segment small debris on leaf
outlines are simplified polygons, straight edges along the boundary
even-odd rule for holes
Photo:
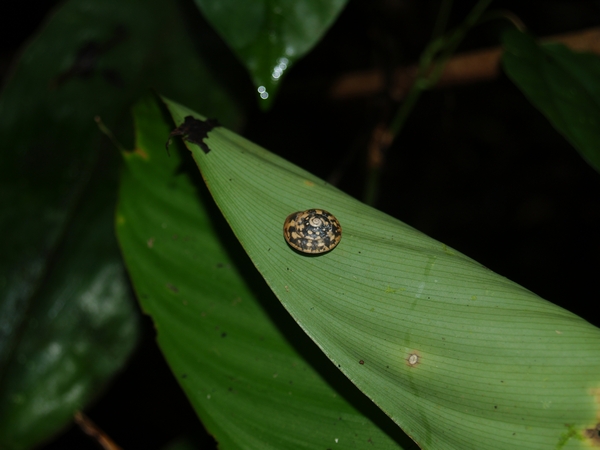
[[[182,136],[182,138],[201,147],[205,154],[209,153],[210,149],[204,141],[210,131],[217,127],[221,126],[219,122],[215,119],[208,119],[205,121],[197,119],[191,116],[186,116],[183,124],[182,124],[170,133],[168,141],[166,143],[167,152],[169,152],[169,146],[171,142],[171,138],[174,136]]]

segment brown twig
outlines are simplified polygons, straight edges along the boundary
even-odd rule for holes
[[[74,416],[74,421],[81,429],[85,433],[94,439],[104,450],[122,450],[114,441],[81,411],[77,411]]]
[[[494,79],[499,75],[499,63],[503,49],[499,46],[492,48],[459,54],[448,60],[441,77],[436,87],[453,86]],[[335,99],[347,99],[372,95],[381,92],[386,88],[385,75],[380,69],[367,71],[351,73],[343,76],[334,82],[330,90],[330,96]],[[542,39],[543,42],[554,42],[561,43],[576,51],[582,51],[600,54],[600,27],[596,27],[571,33],[552,36]],[[414,82],[417,72],[417,65],[398,68],[394,73],[390,93],[395,100],[402,100]]]

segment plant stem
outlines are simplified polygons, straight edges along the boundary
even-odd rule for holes
[[[445,31],[453,2],[453,0],[442,0],[440,7],[433,30],[432,35],[432,40],[436,39],[442,35]]]
[[[432,41],[425,50],[420,58],[419,69],[417,76],[405,100],[398,110],[390,128],[393,135],[397,136],[401,130],[408,116],[414,107],[421,93],[437,83],[449,58],[454,54],[457,48],[464,39],[467,33],[477,22],[486,9],[493,0],[480,0],[463,21],[451,34],[442,36]]]
[[[473,8],[461,24],[450,33],[436,37],[431,41],[422,54],[419,63],[419,69],[415,80],[404,101],[400,106],[391,123],[389,129],[391,135],[390,146],[403,128],[410,114],[414,108],[420,96],[423,92],[436,84],[441,76],[448,59],[452,56],[471,28],[476,25],[484,12],[493,0],[480,0]],[[377,197],[383,163],[376,166],[370,167],[367,176],[364,199],[365,203],[373,205]],[[448,9],[452,1],[444,1],[439,12],[434,31],[434,37],[446,21],[449,13]]]

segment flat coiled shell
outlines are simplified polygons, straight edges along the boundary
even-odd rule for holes
[[[342,230],[339,221],[330,213],[321,209],[311,209],[303,211],[299,211],[289,215],[284,222],[284,238],[291,247],[303,253],[316,254],[324,253],[330,251],[338,245],[341,239]]]

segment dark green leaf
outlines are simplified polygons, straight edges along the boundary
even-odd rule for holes
[[[347,0],[299,0],[295,1],[273,0],[194,0],[198,6],[247,68],[259,93],[264,105],[269,105],[285,72],[318,42],[346,4]]]
[[[138,333],[137,313],[130,299],[128,285],[114,237],[112,214],[114,207],[114,179],[106,178],[106,172],[96,173],[83,202],[69,222],[64,241],[54,249],[54,254],[45,261],[44,278],[40,280],[33,295],[28,298],[27,312],[19,317],[18,329],[10,334],[10,357],[3,369],[0,388],[0,449],[26,449],[51,435],[70,421],[74,412],[99,393],[106,380],[122,366],[133,349]],[[8,321],[16,318],[8,314],[2,319]]]
[[[99,392],[112,374],[124,363],[136,339],[137,313],[126,293],[128,284],[122,273],[120,258],[111,226],[115,199],[118,158],[114,148],[100,148],[101,136],[94,118],[99,115],[111,129],[129,129],[128,109],[134,100],[153,86],[176,97],[191,99],[219,116],[221,122],[233,124],[237,118],[231,102],[195,52],[175,4],[162,0],[102,1],[71,0],[58,9],[24,51],[0,97],[0,139],[3,144],[0,171],[0,293],[0,448],[26,448],[50,435],[69,422],[74,410],[82,407]]]
[[[574,146],[591,166],[600,172],[600,59],[597,55],[574,52],[560,44],[537,45],[532,37],[515,30],[509,30],[503,34],[503,43],[506,50],[502,59],[504,69],[513,82],[519,87],[535,107],[543,113],[557,130]]]

